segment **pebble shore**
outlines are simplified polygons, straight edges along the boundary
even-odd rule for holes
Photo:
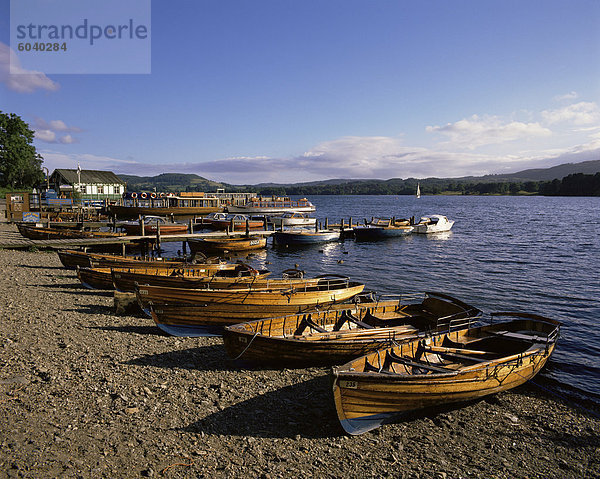
[[[0,477],[49,478],[53,477],[108,478],[164,477],[171,478],[263,477],[522,478],[600,478],[600,421],[596,411],[582,410],[530,384],[463,406],[420,414],[354,438],[344,435],[337,421],[326,368],[271,370],[241,370],[229,361],[219,338],[179,338],[164,336],[147,317],[114,315],[112,293],[84,290],[73,271],[63,269],[55,252],[0,250],[0,268],[5,274],[0,289]],[[0,224],[0,232],[17,231],[13,225]]]

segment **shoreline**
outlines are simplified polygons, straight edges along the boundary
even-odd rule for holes
[[[600,477],[600,420],[594,411],[585,411],[530,384],[462,406],[418,414],[359,436],[344,436],[336,416],[326,368],[287,370],[239,369],[228,360],[220,338],[177,338],[162,335],[149,318],[114,315],[111,294],[83,289],[74,272],[63,269],[56,253],[0,250],[0,266],[5,272],[5,279],[0,285],[0,477],[259,477],[322,476],[339,477],[498,477]],[[0,231],[13,231],[14,225],[0,224]]]

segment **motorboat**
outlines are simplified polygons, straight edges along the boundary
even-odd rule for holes
[[[453,227],[454,221],[449,220],[446,216],[440,215],[432,215],[428,217],[421,217],[419,223],[413,225],[413,232],[421,234],[435,233],[448,231]]]

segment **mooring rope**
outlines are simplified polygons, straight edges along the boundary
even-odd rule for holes
[[[240,354],[236,357],[231,360],[235,361],[238,360],[247,350],[250,346],[254,340],[255,338],[259,333],[257,330],[255,333],[248,344]]]

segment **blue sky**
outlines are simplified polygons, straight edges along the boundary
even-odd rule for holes
[[[151,5],[151,74],[52,74],[30,69],[10,42],[9,0],[0,0],[0,111],[17,113],[36,130],[35,144],[48,168],[104,169],[126,174],[151,175],[167,172],[195,173],[207,178],[232,183],[295,182],[334,178],[451,177],[508,172],[600,158],[600,2],[593,0],[554,1],[466,0],[372,0],[273,0],[153,1]],[[49,3],[60,12],[61,0],[34,0]]]

